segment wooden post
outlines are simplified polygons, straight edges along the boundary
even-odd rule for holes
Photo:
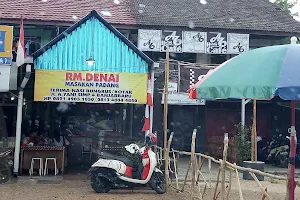
[[[191,199],[195,198],[194,197],[194,191],[195,185],[196,179],[195,181],[196,175],[196,166],[195,149],[195,142],[197,129],[194,129],[192,137],[191,148],[191,155],[192,171],[192,186]]]
[[[165,174],[166,184],[167,188],[169,184],[168,181],[168,161],[167,156],[168,158],[167,149],[167,140],[168,126],[167,122],[168,112],[168,91],[169,73],[169,52],[167,48],[166,54],[166,58],[165,73],[164,93],[164,119],[163,124],[164,122],[164,150],[165,168]]]
[[[225,176],[226,162],[227,158],[228,142],[229,138],[228,137],[228,133],[225,133],[224,136],[224,145],[223,156],[223,160],[221,166],[221,172],[222,176],[221,185],[221,196],[222,200],[225,200],[226,193],[225,192],[225,187],[226,189],[225,182]]]
[[[254,98],[253,103],[253,121],[251,135],[251,161],[256,162],[257,160],[257,136],[256,125],[257,119],[256,121],[257,112],[256,105],[256,101]]]

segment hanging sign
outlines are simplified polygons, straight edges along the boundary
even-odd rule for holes
[[[34,101],[64,102],[75,102],[98,103],[121,103],[142,104],[146,104],[147,84],[147,73],[119,73],[99,72],[77,71],[72,71],[40,70],[35,70],[35,78]]]
[[[10,69],[12,67],[5,65],[0,65],[0,83],[1,81],[0,88],[0,92],[8,92],[10,89],[10,72],[11,74]]]
[[[226,53],[233,54],[239,54],[249,50],[249,34],[243,34],[229,33],[227,34],[228,52]]]
[[[161,37],[161,30],[149,30],[139,29],[138,32],[138,49],[142,51],[154,51],[158,52],[160,51]]]
[[[168,48],[169,53],[170,52],[177,53],[182,53],[182,46],[183,48],[182,41],[182,31],[172,31],[164,30],[163,32],[162,30],[161,46],[160,51],[162,52],[166,52]]]
[[[196,53],[205,53],[206,43],[206,32],[188,31],[184,31],[183,34],[183,52]]]
[[[169,82],[168,85],[168,104],[173,105],[205,105],[206,101],[203,99],[199,100],[197,99],[190,99],[188,93],[179,93],[177,90],[178,84],[174,82]],[[164,104],[164,95],[162,95],[161,105],[162,104]]]
[[[13,27],[11,26],[0,26],[0,65],[11,65],[12,61],[12,52],[13,34]]]
[[[206,50],[207,54],[226,54],[227,52],[227,40],[226,36],[228,35],[222,33],[216,32],[208,32],[207,35],[207,46]]]
[[[182,92],[186,92],[204,76],[208,73],[210,69],[206,68],[199,68],[191,66],[184,66],[180,65],[179,68],[179,77],[180,75],[179,82],[179,91]]]

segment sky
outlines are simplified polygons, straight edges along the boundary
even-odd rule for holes
[[[291,11],[292,13],[299,12],[300,14],[300,1],[298,1],[298,2]],[[300,21],[300,16],[298,17],[293,17],[297,20]]]

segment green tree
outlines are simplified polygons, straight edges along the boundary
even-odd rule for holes
[[[276,3],[282,10],[286,11],[290,11],[290,9],[291,9],[297,4],[299,0],[275,0],[274,3]],[[299,12],[295,12],[297,13],[290,13],[294,16],[299,16]]]
[[[299,16],[299,12],[298,11],[295,13],[291,13],[291,9],[300,1],[298,0],[273,0],[273,2],[277,4],[281,9],[285,11],[289,11],[290,12],[292,16],[296,16],[297,17]],[[282,39],[280,42],[280,44],[289,44],[290,42],[290,37],[289,37]]]

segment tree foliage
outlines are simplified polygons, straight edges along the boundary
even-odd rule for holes
[[[238,158],[239,162],[246,161],[250,159],[251,157],[251,143],[249,143],[250,132],[250,128],[246,126],[244,126],[240,123],[236,125],[237,130],[237,134],[235,139],[237,150]]]
[[[274,4],[275,2],[282,10],[286,11],[290,11],[290,9],[291,9],[297,4],[299,0],[275,0]],[[294,16],[299,16],[299,12],[295,12],[297,13],[290,13]]]

